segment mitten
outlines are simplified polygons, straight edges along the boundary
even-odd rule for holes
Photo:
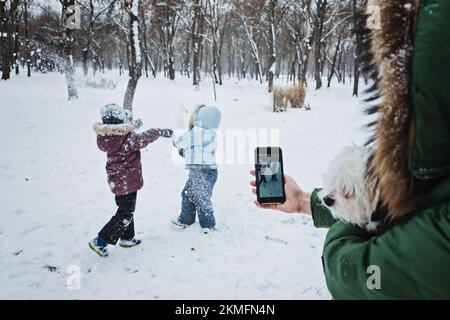
[[[140,129],[143,125],[143,123],[141,119],[136,119],[138,120],[134,120],[132,123],[134,127],[135,130]]]
[[[173,136],[173,130],[171,129],[158,129],[158,132],[161,137],[168,138],[172,138]]]

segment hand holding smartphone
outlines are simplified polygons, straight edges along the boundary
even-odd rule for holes
[[[256,188],[257,192],[257,199],[260,204],[282,204],[286,201],[285,182],[282,153],[281,147],[258,147],[255,151]]]

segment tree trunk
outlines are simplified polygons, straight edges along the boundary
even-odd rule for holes
[[[327,4],[327,0],[319,0],[317,4],[317,14],[315,26],[315,57],[314,61],[315,65],[315,71],[316,91],[322,87],[322,82],[321,78],[322,74],[321,70],[322,70],[321,52],[322,36],[325,16]]]
[[[185,76],[186,74],[189,80],[191,76],[191,43],[188,39],[188,41],[186,41],[186,47],[184,64],[185,72]]]
[[[1,65],[2,73],[2,80],[8,80],[10,76],[8,71],[9,69],[9,65],[8,60],[9,62],[7,47],[7,38],[3,35],[8,33],[7,32],[7,28],[8,22],[7,24],[6,9],[6,4],[4,1],[0,1],[0,43],[1,55],[2,67]]]
[[[245,51],[246,50],[241,48],[240,51],[240,59],[241,75],[242,79],[246,79],[247,75],[246,58]]]
[[[329,88],[331,84],[331,81],[334,75],[336,64],[337,59],[339,51],[341,40],[341,34],[339,34],[338,41],[336,46],[335,53],[334,55],[332,64],[330,74],[328,79],[328,83],[327,87]]]
[[[118,53],[119,57],[119,75],[121,76],[123,72],[123,68],[124,60],[122,51],[119,47]]]
[[[342,82],[342,59],[343,55],[342,50],[343,52],[342,48],[339,48],[339,56],[337,66],[338,75],[337,73],[339,83]]]
[[[141,8],[141,0],[125,0],[125,10],[127,11],[129,19],[128,42],[129,64],[129,79],[124,99],[123,108],[132,111],[134,98],[138,82],[142,73],[142,66],[141,45],[140,47],[141,38],[139,24],[138,13]]]
[[[168,64],[169,72],[169,79],[171,80],[175,80],[176,75],[175,62],[174,53],[174,49],[172,45],[169,48],[169,66]]]
[[[89,21],[88,32],[87,34],[85,48],[84,46],[83,51],[82,64],[84,77],[88,76],[88,60],[90,48],[92,41],[94,25],[94,7],[93,0],[89,0]]]
[[[276,43],[275,20],[275,13],[276,7],[278,3],[278,0],[270,0],[269,7],[270,5],[270,10],[269,21],[270,25],[269,48],[268,69],[267,73],[268,77],[268,91],[270,94],[273,90],[274,79],[276,62],[277,57],[276,52]]]
[[[300,81],[305,84],[306,87],[307,85],[307,79],[306,79],[308,68],[310,56],[311,53],[309,48],[305,49],[305,55],[303,63],[303,68],[302,68]]]
[[[15,75],[19,75],[20,71],[19,54],[19,47],[20,43],[19,38],[20,24],[20,20],[18,10],[16,10],[13,21],[14,21],[14,39],[13,60],[13,64],[15,68]]]
[[[201,80],[201,56],[203,49],[203,41],[204,19],[202,9],[203,4],[202,4],[201,0],[193,0],[194,10],[194,14],[192,30],[192,35],[193,57],[193,85],[198,86]]]
[[[140,78],[135,75],[131,76],[128,82],[126,92],[124,98],[124,103],[123,108],[132,111],[133,103],[136,90],[139,79]]]
[[[144,56],[144,62],[143,60],[144,65],[145,75],[147,79],[149,77],[148,72],[149,66],[149,64],[151,69],[153,77],[156,78],[156,71],[153,64],[150,60],[148,48],[147,33],[147,25],[146,20],[145,13],[146,12],[143,11],[139,12],[141,24],[142,24],[142,48]]]
[[[31,52],[30,43],[29,24],[28,5],[28,1],[24,1],[24,22],[25,42],[25,52],[27,71],[27,77],[31,77]]]
[[[216,40],[212,40],[214,41],[213,46],[213,54],[212,52],[213,60],[212,62],[213,66],[213,74],[215,83],[217,84],[219,83],[218,68],[218,56],[219,56],[218,52],[218,48]]]
[[[63,32],[63,47],[62,49],[64,61],[64,69],[67,82],[68,94],[68,100],[74,100],[78,99],[78,93],[75,82],[75,74],[73,52],[73,31],[68,25],[68,18],[71,14],[69,11],[69,7],[75,5],[75,0],[62,0],[62,18],[63,24],[62,28]]]
[[[88,57],[90,48],[91,40],[92,39],[88,39],[86,43],[85,47],[83,50],[82,59],[83,75],[86,77],[88,74]]]
[[[2,80],[9,80],[11,72],[11,63],[14,59],[13,54],[13,36],[14,26],[13,26],[17,9],[19,4],[19,0],[11,0],[10,3],[9,10],[7,10],[6,1],[0,1],[0,45],[2,52],[1,51],[2,69]]]

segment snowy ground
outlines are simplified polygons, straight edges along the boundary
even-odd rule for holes
[[[171,143],[167,140],[158,141],[143,152],[143,162],[145,186],[137,195],[136,228],[144,245],[136,249],[115,248],[109,258],[103,260],[89,250],[87,244],[115,211],[114,199],[108,188],[104,169],[105,155],[97,149],[92,124],[98,120],[99,107],[110,102],[121,102],[127,79],[124,75],[115,90],[81,88],[79,101],[66,102],[65,78],[60,74],[35,75],[31,79],[19,78],[0,83],[0,109],[2,113],[0,168],[0,299],[330,299],[324,280],[320,258],[326,230],[314,229],[310,217],[257,210],[253,205],[249,184],[251,164],[220,164],[219,179],[214,196],[219,232],[211,235],[201,234],[198,224],[182,232],[172,230],[169,223],[180,211],[180,193],[187,176],[183,166],[173,163]],[[350,87],[337,86],[307,95],[313,111],[293,110],[279,114],[271,113],[271,100],[264,87],[255,82],[228,80],[223,88],[218,88],[219,105],[223,113],[222,129],[280,129],[280,146],[284,149],[285,171],[294,177],[307,190],[320,185],[322,173],[339,149],[353,141],[359,143],[365,135],[361,128],[364,119],[360,102],[352,98]],[[179,79],[174,83],[161,78],[141,81],[135,101],[135,116],[143,119],[145,127],[180,127],[187,115],[183,112],[200,102],[212,100],[212,86],[206,83],[196,92],[188,80]],[[68,273],[80,267],[80,289],[69,290],[66,284],[75,278]]]

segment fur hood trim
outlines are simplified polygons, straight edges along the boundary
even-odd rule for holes
[[[133,124],[129,123],[126,123],[114,125],[108,125],[101,123],[96,123],[93,127],[97,135],[102,136],[124,136],[132,132],[133,132],[134,128]]]
[[[413,53],[414,27],[418,9],[415,0],[398,0],[394,1],[378,0],[371,0],[370,5],[378,7],[381,28],[369,30],[367,24],[368,15],[359,21],[359,49],[363,70],[376,84],[366,92],[370,95],[365,101],[372,104],[367,111],[368,114],[377,114],[377,120],[368,126],[374,129],[374,136],[366,143],[371,149],[371,156],[368,163],[368,178],[375,181],[380,193],[380,199],[387,212],[387,220],[394,220],[410,212],[414,207],[409,191],[411,182],[411,176],[408,159],[410,147],[408,140],[412,115],[411,100],[411,64]]]

